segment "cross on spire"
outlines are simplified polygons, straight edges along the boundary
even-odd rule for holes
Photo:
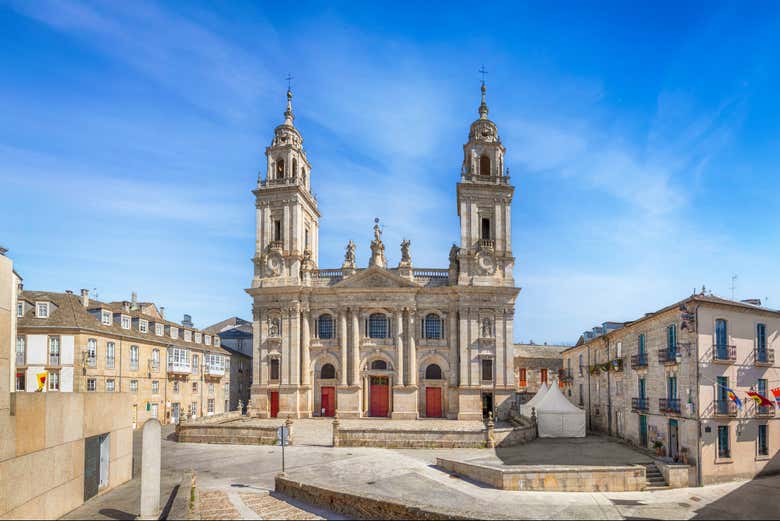
[[[482,75],[482,85],[486,84],[485,83],[485,76],[488,72],[485,68],[484,63],[479,70],[478,72]]]
[[[285,78],[288,82],[288,91],[291,90],[291,81],[295,78],[290,74],[292,73],[288,73],[287,77]]]

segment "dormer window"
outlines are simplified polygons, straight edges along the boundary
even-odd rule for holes
[[[106,310],[101,310],[101,323],[108,326],[112,325],[112,315],[110,311]]]
[[[192,340],[192,332],[189,330],[184,330],[184,340],[187,342],[191,342]]]
[[[142,333],[147,333],[148,331],[148,321],[143,319],[139,319],[139,331]]]
[[[164,332],[164,325],[159,323],[155,324],[155,334],[158,336],[163,336]]]
[[[18,302],[17,305],[17,317],[23,317],[24,313],[24,303],[22,302]]]
[[[200,332],[196,332],[195,335],[195,342],[197,343],[201,343],[202,339],[202,335]]]
[[[176,327],[171,326],[170,329],[170,337],[173,339],[177,339],[178,337],[178,328]]]
[[[207,334],[207,335],[204,336],[204,343],[207,345],[211,345],[211,336]]]
[[[213,343],[215,347],[219,347],[221,342],[220,341],[220,337],[216,336],[214,337],[214,341]]]
[[[124,329],[130,329],[131,325],[131,319],[129,316],[125,315],[121,315],[121,327]]]
[[[49,318],[49,302],[36,302],[36,318]]]

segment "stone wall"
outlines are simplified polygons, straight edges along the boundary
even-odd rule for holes
[[[252,425],[239,418],[238,410],[218,417],[210,418],[193,422],[182,422],[175,427],[178,442],[191,443],[234,444],[257,445],[275,445],[278,441],[277,433],[278,426],[264,426]]]
[[[496,466],[477,464],[437,457],[437,466],[449,471],[489,485],[497,489],[527,491],[584,492],[608,492],[640,491],[646,487],[646,470],[642,465],[619,466],[578,466],[574,467],[529,465],[530,466],[508,466],[504,468]]]
[[[343,515],[351,519],[385,519],[396,520],[415,519],[420,520],[471,519],[466,516],[461,517],[437,511],[420,506],[414,506],[365,495],[351,494],[316,486],[308,485],[288,478],[280,474],[275,477],[275,491],[297,500],[324,508]]]
[[[15,446],[14,454],[8,459],[0,460],[0,518],[19,519],[55,519],[83,504],[84,492],[84,438],[109,433],[109,483],[97,493],[102,494],[131,479],[132,455],[132,428],[129,395],[124,393],[51,393],[11,393],[10,419],[12,438],[8,441]]]
[[[337,446],[348,447],[412,448],[482,448],[487,446],[487,437],[486,430],[478,431],[446,430],[410,430],[374,428],[347,429],[337,429]]]

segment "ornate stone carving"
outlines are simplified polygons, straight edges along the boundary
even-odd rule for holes
[[[265,263],[266,272],[266,276],[276,277],[280,275],[282,270],[284,261],[280,253],[276,252],[272,252],[266,256]]]
[[[496,270],[496,261],[492,252],[485,250],[479,251],[476,257],[478,272],[481,275],[491,275],[495,274]]]
[[[355,256],[356,248],[356,244],[351,240],[347,243],[345,255],[344,262],[341,269],[356,269],[356,254]]]
[[[386,248],[381,240],[381,229],[379,225],[379,218],[375,219],[374,232],[374,239],[371,243],[371,247],[372,255],[369,263],[369,267],[374,267],[374,266],[386,269],[387,263],[384,252]]]
[[[281,334],[281,318],[277,317],[272,317],[268,319],[268,337],[279,337]]]

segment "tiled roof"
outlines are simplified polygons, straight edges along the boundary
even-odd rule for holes
[[[157,336],[154,332],[151,323],[157,323],[190,330],[194,333],[203,331],[193,328],[187,328],[178,323],[162,319],[143,313],[140,308],[123,311],[121,302],[107,303],[90,299],[89,310],[85,309],[78,294],[24,290],[18,300],[28,302],[31,306],[17,322],[18,328],[48,327],[83,329],[122,336],[148,342],[172,345],[179,347],[208,351],[219,354],[229,354],[225,349],[192,341],[186,342],[181,334],[177,339],[166,336]],[[136,318],[148,320],[150,325],[148,334],[140,332],[135,324],[129,329],[123,329],[118,321],[114,320],[110,326],[103,324],[98,317],[88,311],[104,309]],[[35,316],[35,302],[51,302],[49,318],[39,318]]]
[[[249,327],[249,332],[251,332],[252,323],[248,321],[235,316],[234,316],[207,327],[202,331],[212,334],[216,334],[228,329]]]
[[[570,346],[550,345],[526,344],[514,344],[514,357],[535,358],[560,358],[563,351]]]

